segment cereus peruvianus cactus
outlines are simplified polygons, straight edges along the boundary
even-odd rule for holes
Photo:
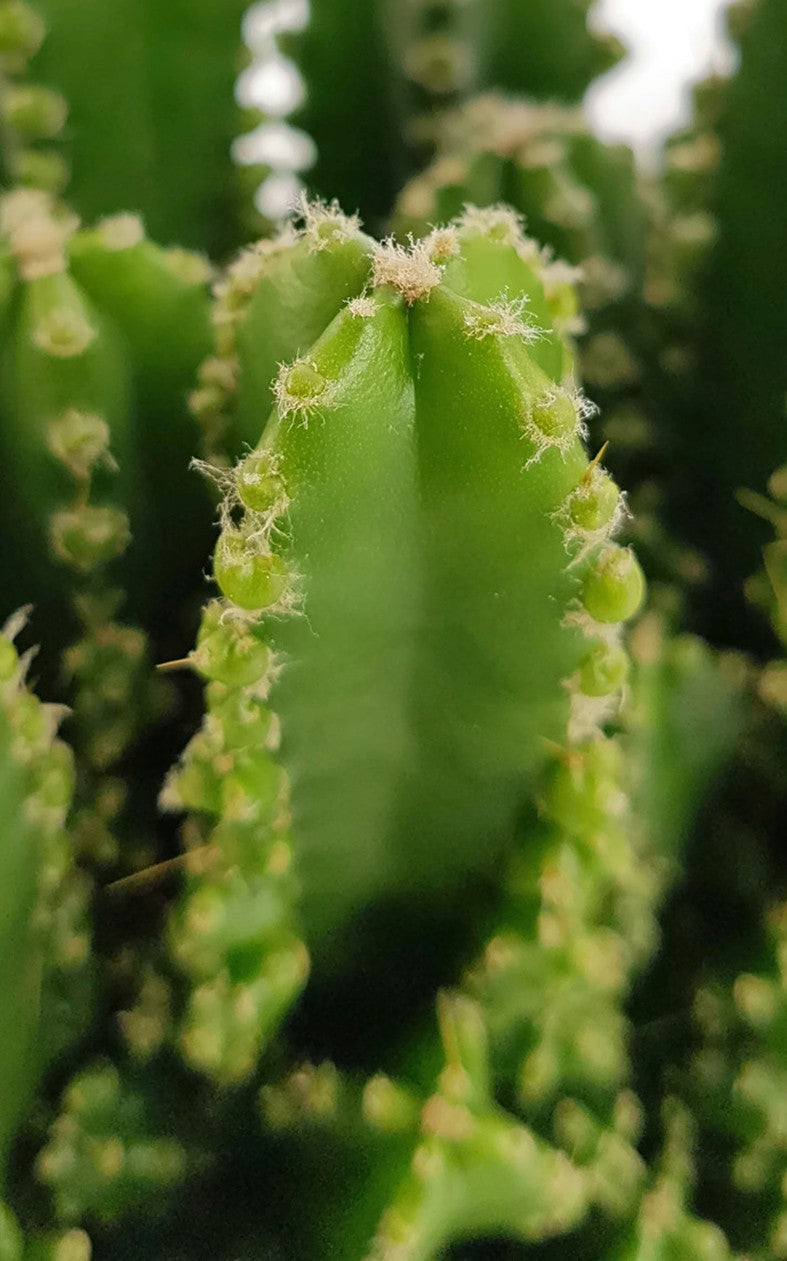
[[[257,5],[0,0],[0,526],[0,961],[0,1261],[201,1261],[493,1261],[767,1261],[786,1256],[783,1117],[784,861],[784,483],[777,416],[780,212],[773,173],[782,64],[777,0],[734,6],[741,73],[697,85],[693,119],[667,143],[662,172],[596,137],[581,113],[584,88],[620,54],[580,0],[420,0]],[[764,572],[726,543],[736,513],[763,536]],[[735,461],[744,395],[760,402],[746,460]],[[266,178],[254,201],[276,230],[237,255],[255,218],[250,183]],[[698,502],[716,504],[725,529],[696,529]],[[767,252],[747,224],[767,204]],[[700,625],[740,651],[721,651],[688,632]],[[712,496],[696,496],[697,470],[714,468]]]
[[[520,803],[555,742],[588,738],[615,706],[626,671],[617,627],[640,607],[644,582],[632,553],[611,541],[623,511],[618,489],[581,445],[585,404],[573,380],[565,347],[550,328],[539,257],[508,210],[473,211],[411,248],[364,239],[355,222],[331,208],[307,207],[305,228],[244,257],[217,311],[225,365],[236,359],[236,392],[226,403],[242,426],[274,401],[261,441],[233,472],[217,474],[226,491],[213,569],[225,601],[210,608],[193,662],[212,677],[217,706],[167,790],[167,802],[220,802],[219,816],[241,815],[255,803],[254,770],[217,781],[218,731],[231,700],[212,652],[254,654],[260,665],[245,686],[276,711],[292,797],[287,808],[268,754],[261,765],[270,820],[292,807],[307,936],[340,958],[391,915],[455,916],[471,890],[489,880],[508,848]],[[308,340],[298,306],[290,311],[294,355],[266,382],[257,348],[272,313],[299,299],[298,281],[310,308],[335,317]],[[241,277],[243,303],[232,301]]]

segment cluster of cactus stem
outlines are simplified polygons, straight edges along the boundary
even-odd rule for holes
[[[311,5],[168,0],[0,0],[0,527],[0,1261],[223,1257],[371,1261],[570,1256],[589,1261],[768,1261],[787,1257],[787,889],[780,845],[787,802],[787,455],[784,357],[774,349],[784,304],[787,222],[772,169],[787,134],[787,24],[781,0],[748,0],[729,9],[741,68],[696,87],[693,120],[667,143],[662,171],[642,173],[629,150],[597,139],[582,115],[583,91],[622,54],[590,21],[586,0],[311,0]],[[260,85],[265,66],[300,88],[288,107]],[[264,182],[303,191],[286,216],[275,213]],[[719,536],[697,510],[707,485]]]

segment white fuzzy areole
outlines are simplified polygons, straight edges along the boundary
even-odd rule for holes
[[[10,249],[16,260],[21,279],[29,281],[66,271],[66,244],[80,225],[78,217],[70,214],[55,215],[52,198],[40,190],[17,189],[7,194],[0,201],[0,232],[8,237]]]
[[[409,305],[425,297],[440,283],[442,273],[439,266],[432,260],[425,242],[412,243],[409,249],[389,238],[376,247],[373,254],[372,278],[374,286],[389,285],[401,293]]]

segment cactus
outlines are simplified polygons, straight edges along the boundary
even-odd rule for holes
[[[7,624],[0,639],[0,733],[2,768],[2,900],[0,920],[3,972],[0,1014],[2,1045],[0,1108],[0,1177],[4,1180],[10,1142],[15,1125],[49,1056],[61,1050],[63,1016],[52,1009],[50,1001],[60,979],[72,980],[88,964],[89,948],[86,926],[85,890],[74,869],[73,857],[63,826],[73,791],[73,758],[67,746],[53,737],[61,714],[55,706],[44,706],[24,685],[29,662],[18,656],[13,642],[25,619],[18,616]],[[46,1029],[47,1018],[58,1017],[58,1030]]]
[[[17,1261],[203,1257],[383,1261],[571,1255],[580,1261],[787,1256],[783,1116],[785,639],[784,472],[775,398],[778,265],[748,232],[756,146],[783,75],[775,0],[736,5],[729,16],[743,52],[740,74],[696,87],[694,120],[666,145],[663,172],[643,174],[627,149],[601,144],[581,117],[580,95],[618,52],[589,26],[585,0],[277,5],[115,6],[0,0],[0,450],[4,470],[0,722],[0,1255]],[[226,262],[256,217],[248,196],[264,134],[297,142],[284,164],[318,191],[266,237]],[[718,535],[695,530],[682,491],[696,481],[711,408],[717,417],[717,517],[775,527],[759,575]],[[732,402],[752,372],[763,423],[738,469],[731,460]],[[265,60],[305,92],[287,121],[259,69]],[[729,607],[749,600],[748,620],[720,626],[714,592],[722,572],[737,576]],[[750,653],[720,651],[688,631],[700,625]],[[708,304],[734,291],[741,299],[712,321]],[[269,99],[262,131],[235,138]],[[772,201],[774,242],[785,221]]]
[[[301,662],[273,681],[270,700],[285,733],[284,764],[295,788],[292,805],[295,830],[304,830],[303,911],[319,940],[333,937],[350,909],[385,901],[416,872],[424,895],[451,898],[474,875],[480,878],[504,851],[520,795],[544,759],[535,735],[562,740],[568,718],[579,733],[611,704],[582,690],[582,668],[601,676],[605,645],[615,654],[614,625],[637,611],[643,579],[631,554],[608,541],[619,516],[619,493],[599,465],[589,466],[579,444],[583,405],[563,379],[563,346],[525,311],[524,293],[539,310],[537,258],[508,213],[467,216],[407,252],[392,243],[365,247],[369,274],[324,332],[280,371],[272,387],[278,404],[259,444],[230,479],[213,566],[227,604],[223,629],[255,634],[255,612],[270,609],[261,633],[281,659]],[[303,250],[317,250],[327,268],[332,250],[346,251],[357,229],[346,217],[327,211],[311,217],[303,237],[272,247],[270,280],[264,252],[259,259],[264,292]],[[506,582],[495,556],[515,557],[533,548],[543,557],[536,576]],[[362,757],[381,770],[375,792],[342,781],[342,766],[357,767]],[[240,399],[260,365],[243,354],[248,339],[243,319],[236,327]],[[356,863],[353,881],[334,882],[340,836],[348,857],[366,839],[366,859]],[[498,486],[500,525],[491,535],[486,495],[475,488],[484,475]],[[377,433],[362,422],[373,377],[377,394]],[[489,413],[489,399],[500,399],[485,428],[468,427],[467,415]],[[520,650],[526,634],[540,663],[536,678]],[[207,731],[182,771],[195,779]],[[462,527],[447,519],[447,502],[464,502]],[[344,448],[340,481],[329,459],[332,443]],[[325,696],[325,728],[307,699]],[[375,666],[382,656],[392,667],[373,685]],[[382,512],[384,487],[401,486]],[[384,590],[398,612],[382,616]],[[485,853],[477,848],[479,832],[491,838]],[[431,785],[435,775],[443,782],[439,801]],[[443,383],[457,380],[456,403]],[[288,541],[276,546],[286,516]],[[464,438],[452,452],[446,434]],[[255,296],[245,319],[254,320]]]
[[[104,5],[61,0],[35,0],[34,5],[4,0],[0,13],[5,33],[3,54],[17,75],[23,66],[30,74],[4,95],[4,112],[13,124],[24,113],[20,139],[4,156],[11,180],[59,193],[67,183],[69,198],[79,214],[91,220],[136,208],[158,240],[222,254],[244,240],[229,154],[231,140],[241,129],[241,115],[233,100],[232,87],[242,53],[240,26],[245,0],[182,5],[178,2]],[[196,111],[204,114],[206,125],[196,135],[188,120]],[[174,83],[180,108],[171,108]]]
[[[717,1202],[731,1185],[738,1214],[734,1227],[742,1236],[742,1245],[779,1258],[787,1253],[787,1202],[784,1191],[786,1158],[781,1111],[784,1095],[784,1057],[785,913],[783,903],[769,908],[761,962],[731,979],[710,978],[696,995],[695,1015],[701,1034],[700,1046],[690,1067],[691,1096],[697,1100],[697,1114],[709,1132],[708,1146],[716,1152],[716,1169],[709,1163],[709,1175],[716,1180],[723,1169],[725,1188],[713,1187]]]
[[[785,11],[777,0],[764,0],[756,5],[734,7],[733,31],[741,46],[741,71],[723,93],[713,80],[699,97],[695,132],[676,139],[673,178],[668,214],[673,229],[666,235],[674,250],[673,273],[683,273],[679,291],[689,306],[691,329],[677,328],[670,359],[679,368],[665,399],[665,411],[679,437],[675,450],[683,472],[673,497],[673,515],[682,532],[710,558],[712,583],[695,618],[703,632],[728,643],[751,641],[754,631],[746,616],[741,586],[754,567],[766,536],[764,527],[736,501],[740,488],[761,492],[770,473],[787,455],[783,406],[787,385],[778,350],[784,326],[782,268],[785,256],[783,207],[774,200],[768,172],[782,165],[787,110],[783,77],[776,52],[785,37]],[[740,416],[750,417],[750,439],[741,445],[737,427]]]
[[[660,515],[664,500],[663,484],[674,468],[674,439],[666,433],[660,408],[665,372],[661,362],[675,333],[663,309],[651,309],[650,296],[676,277],[665,241],[671,225],[661,188],[637,170],[632,152],[622,145],[606,145],[593,135],[580,109],[487,93],[440,117],[435,159],[406,185],[398,200],[393,222],[399,237],[425,235],[436,220],[459,211],[464,203],[506,202],[516,208],[532,232],[557,261],[547,274],[546,289],[553,324],[576,344],[581,377],[598,411],[589,428],[599,446],[608,441],[609,467],[627,488],[632,517],[626,526],[626,540],[636,545],[650,578],[658,583],[656,599],[672,606],[705,577],[703,558],[670,536]],[[570,281],[579,288],[581,315]]]
[[[515,0],[410,0],[404,3],[313,0],[306,29],[281,41],[286,51],[296,59],[304,77],[306,97],[291,119],[316,142],[316,161],[306,180],[310,193],[339,200],[349,210],[358,211],[374,226],[382,223],[419,150],[428,152],[435,115],[475,91],[494,87],[570,102],[578,100],[593,77],[612,66],[621,53],[613,38],[591,34],[584,21],[588,4],[567,0],[522,4]],[[331,136],[350,128],[355,136],[354,151],[337,149]]]
[[[197,520],[203,508],[184,470],[193,447],[190,422],[181,399],[195,367],[210,345],[204,264],[197,258],[164,252],[145,240],[140,220],[130,214],[103,221],[95,231],[75,232],[76,218],[42,192],[19,190],[6,195],[1,210],[7,267],[13,264],[18,280],[8,291],[3,368],[3,459],[17,471],[3,515],[12,542],[5,600],[16,597],[54,605],[55,592],[69,593],[62,565],[80,574],[111,562],[125,553],[132,533],[138,543],[127,558],[125,579],[134,615],[149,620],[165,585],[188,566],[187,549],[174,544],[166,497]],[[183,471],[165,496],[161,456]],[[131,427],[135,408],[144,411],[148,430]],[[154,539],[160,557],[150,570]]]

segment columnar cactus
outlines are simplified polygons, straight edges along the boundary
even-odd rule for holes
[[[785,1257],[783,1080],[784,900],[784,475],[770,395],[781,361],[773,343],[779,270],[752,233],[733,251],[756,184],[778,185],[748,142],[767,114],[753,84],[784,78],[775,0],[734,6],[742,74],[697,87],[695,120],[668,144],[664,175],[643,177],[630,153],[594,138],[578,110],[583,89],[617,52],[588,27],[586,0],[448,0],[275,6],[148,4],[0,0],[0,450],[4,472],[0,716],[0,1257],[12,1261],[203,1257],[383,1261],[571,1255],[582,1261]],[[670,543],[658,509],[668,489],[679,538],[700,538],[680,510],[710,410],[724,421],[713,456],[746,519],[775,525],[762,573],[747,583],[757,634],[718,621],[690,579],[700,566]],[[254,218],[228,165],[244,102],[265,101],[263,74],[235,54],[242,40],[292,86],[295,60],[305,96],[275,137],[293,140],[313,188],[283,228],[224,265],[172,246],[173,239],[223,255]],[[769,360],[750,397],[769,401],[749,465],[728,460],[741,435],[717,389],[732,363],[743,393],[762,351]],[[739,573],[729,599],[742,607],[745,572],[713,520],[710,576]],[[682,629],[685,606],[721,639],[760,650],[759,658],[719,652]],[[393,238],[367,236],[355,211],[365,210]],[[719,370],[725,327],[745,330]],[[771,254],[785,220],[772,199]],[[707,317],[708,295],[741,297]],[[652,604],[634,553],[642,539]],[[210,565],[210,498],[219,527]],[[232,151],[255,161],[252,135]]]
[[[394,222],[398,234],[422,236],[433,222],[459,211],[464,203],[506,202],[521,212],[530,232],[565,265],[555,267],[546,286],[555,325],[578,340],[583,381],[602,411],[598,435],[611,439],[610,456],[615,468],[639,479],[653,470],[653,425],[643,396],[644,358],[650,351],[650,340],[641,309],[648,234],[648,208],[630,149],[602,144],[593,134],[579,109],[489,93],[442,117],[435,160],[406,186],[399,199]],[[581,292],[582,319],[572,298],[572,277]]]
[[[750,641],[754,630],[747,622],[740,591],[768,535],[763,525],[737,501],[740,488],[762,492],[770,472],[787,458],[784,406],[787,382],[783,368],[785,222],[769,173],[783,166],[787,115],[784,79],[776,52],[784,44],[787,16],[779,0],[733,6],[731,28],[741,47],[741,69],[726,91],[714,80],[698,95],[695,132],[678,138],[673,151],[666,231],[660,235],[672,257],[670,289],[680,305],[688,308],[688,320],[681,318],[665,357],[674,379],[662,406],[676,436],[681,473],[673,493],[675,519],[681,531],[710,558],[712,585],[695,617],[704,632],[729,643]],[[749,418],[748,441],[740,444],[738,426],[740,416]]]
[[[670,598],[704,574],[700,558],[671,541],[655,512],[664,493],[658,482],[671,467],[671,452],[654,386],[665,374],[659,357],[670,348],[672,330],[661,311],[654,313],[645,306],[645,295],[656,291],[656,280],[674,279],[675,270],[660,253],[653,259],[656,232],[673,226],[652,183],[636,170],[633,153],[623,145],[606,145],[593,135],[580,109],[487,93],[440,117],[435,158],[400,194],[393,222],[399,237],[425,235],[433,223],[460,210],[462,204],[504,201],[519,210],[530,230],[557,259],[545,282],[553,324],[576,342],[584,385],[599,408],[599,420],[591,425],[592,438],[600,444],[609,441],[609,465],[628,487],[633,517],[628,528],[650,575],[671,584]],[[572,278],[580,292],[582,314],[577,307]]]
[[[633,555],[610,541],[621,514],[619,491],[597,462],[589,463],[581,445],[585,404],[565,370],[565,348],[545,324],[539,257],[508,212],[473,212],[410,249],[363,240],[353,219],[319,207],[309,213],[303,235],[263,248],[254,260],[260,285],[233,327],[243,417],[250,383],[261,389],[260,411],[272,386],[276,406],[259,444],[224,481],[223,527],[214,558],[216,578],[227,603],[211,613],[195,663],[217,634],[251,652],[258,635],[274,650],[250,682],[277,712],[283,733],[282,758],[291,780],[293,823],[300,836],[304,915],[313,938],[337,952],[346,949],[347,918],[419,888],[448,914],[468,880],[488,877],[507,846],[521,796],[546,758],[545,740],[583,739],[611,709],[624,674],[616,627],[639,607],[644,585]],[[268,295],[300,263],[328,274],[330,289],[315,290],[318,304],[333,305],[336,271],[344,254],[363,263],[344,279],[351,295],[321,336],[291,348],[298,352],[270,384],[262,381],[252,336]],[[166,798],[176,803],[182,779],[211,798],[210,762],[197,785],[199,765],[215,754],[207,730],[201,733]],[[459,522],[449,509],[462,502]]]
[[[125,215],[105,220],[95,230],[78,232],[76,217],[41,191],[16,190],[0,202],[5,268],[10,281],[5,296],[2,451],[6,466],[15,469],[2,517],[13,542],[3,561],[7,569],[3,602],[35,600],[51,610],[73,584],[66,572],[84,575],[123,556],[121,580],[129,591],[131,614],[154,626],[163,588],[188,568],[188,544],[172,536],[174,504],[197,522],[208,513],[184,467],[193,448],[192,424],[181,400],[191,374],[209,346],[206,266],[200,258],[179,251],[165,252],[146,240],[138,217]],[[175,484],[164,471],[162,459],[180,470]],[[138,410],[145,414],[147,431],[133,422]],[[132,533],[136,544],[127,551]]]
[[[21,82],[4,100],[13,123],[21,117],[26,148],[17,147],[9,174],[26,185],[60,192],[67,183],[68,194],[77,211],[88,219],[138,208],[157,240],[220,253],[236,246],[243,238],[229,153],[231,141],[241,128],[240,114],[231,90],[242,55],[241,22],[246,0],[202,1],[194,4],[139,2],[106,5],[70,0],[4,0],[0,10],[0,43],[17,65],[21,55],[30,56],[30,82]],[[196,133],[189,120],[204,111],[205,125]],[[200,111],[205,99],[212,100],[211,110]],[[173,108],[173,90],[176,83],[178,108]]]

